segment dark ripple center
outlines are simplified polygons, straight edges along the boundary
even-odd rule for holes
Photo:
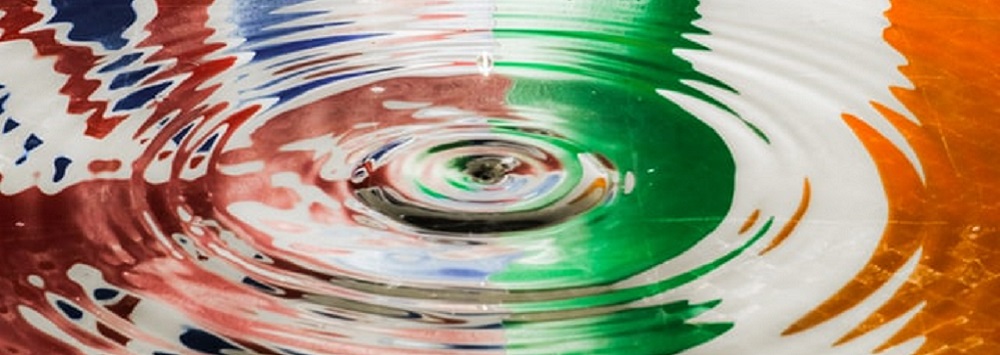
[[[468,175],[474,181],[481,184],[492,185],[499,183],[505,179],[509,173],[519,166],[522,163],[514,157],[506,156],[485,156],[472,159],[466,163],[464,173]]]

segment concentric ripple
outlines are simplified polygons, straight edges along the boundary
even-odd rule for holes
[[[419,229],[456,233],[487,233],[523,230],[551,225],[583,213],[611,197],[609,180],[618,175],[597,158],[550,132],[528,130],[495,122],[482,126],[437,127],[433,132],[408,132],[410,137],[393,140],[368,154],[352,174],[350,185],[355,198],[382,215]]]
[[[827,48],[858,51],[862,65],[809,49],[824,30],[792,31],[774,25],[799,8],[768,0],[762,8],[720,0],[567,1],[243,0],[106,1],[0,2],[0,52],[10,69],[0,69],[0,255],[0,300],[0,354],[623,354],[726,353],[767,347],[786,334],[802,332],[868,299],[884,300],[914,267],[915,245],[853,286],[868,293],[821,302],[834,288],[816,272],[842,282],[862,267],[883,228],[928,223],[896,206],[905,199],[923,183],[923,165],[936,152],[886,106],[868,107],[871,99],[893,103],[887,83],[896,84],[897,54],[881,40],[882,16],[877,4],[803,13],[800,18],[860,18],[831,27],[851,34],[826,40]],[[830,348],[827,331],[800,335],[794,349]],[[861,120],[844,111],[886,115],[887,120]],[[868,340],[841,349],[849,355],[871,347]],[[914,168],[913,174],[888,175],[889,167]],[[985,222],[964,229],[976,234],[992,227]],[[847,333],[857,337],[888,322],[874,326]]]
[[[3,171],[4,206],[37,206],[4,213],[32,228],[11,229],[4,255],[34,262],[9,268],[20,287],[16,298],[4,297],[2,313],[17,331],[0,337],[7,353],[31,353],[42,347],[60,353],[463,354],[674,353],[714,339],[732,325],[691,321],[719,303],[675,299],[643,306],[631,303],[683,286],[741,254],[770,229],[769,220],[751,237],[696,265],[638,280],[636,276],[684,253],[714,231],[728,215],[734,186],[734,161],[719,133],[654,90],[665,87],[698,95],[683,82],[691,80],[722,86],[671,53],[674,49],[698,47],[681,35],[693,31],[694,7],[668,14],[635,5],[597,9],[574,3],[543,17],[524,12],[521,3],[428,3],[403,9],[403,2],[291,1],[268,3],[236,0],[202,5],[183,3],[121,4],[126,31],[150,30],[148,36],[126,43],[101,41],[120,35],[79,10],[36,4],[33,8],[7,9],[0,26],[10,33],[27,14],[54,11],[72,27],[57,55],[65,60],[84,47],[91,53],[64,73],[66,82],[48,89],[77,94],[73,104],[92,106],[86,127],[60,126],[33,136],[39,142],[73,136],[66,144],[90,150],[62,157],[60,175],[32,190],[19,171]],[[24,155],[32,162],[54,153],[32,145]],[[63,246],[30,256],[26,254],[56,240]],[[24,31],[18,34],[43,42],[47,32]],[[101,86],[94,90],[86,78],[99,78]],[[13,43],[2,50],[24,54]],[[596,12],[617,15],[597,21]],[[635,29],[636,37],[616,32]]]

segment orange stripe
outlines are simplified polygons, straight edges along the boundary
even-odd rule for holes
[[[909,60],[901,72],[913,83],[914,89],[892,88],[893,93],[919,121],[917,125],[880,105],[875,106],[903,135],[918,157],[925,177],[922,182],[901,152],[873,128],[854,117],[845,114],[844,119],[867,148],[880,172],[889,205],[889,220],[879,245],[867,265],[841,290],[786,330],[786,334],[802,331],[834,317],[857,304],[880,287],[919,249],[921,254],[917,267],[906,283],[884,304],[839,341],[848,341],[877,328],[922,305],[913,318],[876,350],[883,350],[921,336],[925,339],[916,353],[1000,354],[1000,257],[1000,89],[1000,12],[1000,2],[992,0],[894,0],[887,15],[892,23],[884,38]]]
[[[803,187],[802,196],[799,205],[791,218],[783,227],[767,247],[762,250],[758,255],[764,255],[777,247],[787,239],[795,229],[802,218],[807,211],[811,200],[811,188],[808,178],[806,178],[803,183]]]
[[[918,247],[921,226],[917,223],[907,223],[907,221],[917,221],[921,219],[919,208],[912,210],[913,206],[920,206],[922,199],[921,193],[922,188],[920,179],[903,153],[887,139],[870,126],[853,116],[844,115],[843,119],[860,139],[873,158],[881,176],[889,205],[888,220],[892,222],[887,225],[881,242],[864,268],[842,289],[814,310],[785,330],[784,335],[796,333],[813,327],[840,314],[853,307],[871,295],[889,280],[894,272],[901,268]]]
[[[760,209],[755,209],[751,214],[745,221],[737,233],[741,235],[746,233],[755,225],[759,218],[761,213]]]

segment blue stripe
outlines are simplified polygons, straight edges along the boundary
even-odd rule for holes
[[[53,0],[52,5],[57,11],[50,22],[57,23],[70,23],[72,27],[68,35],[69,39],[76,41],[87,41],[100,43],[105,49],[114,50],[124,47],[129,41],[123,36],[125,30],[131,26],[137,18],[136,13],[132,7],[132,0]]]

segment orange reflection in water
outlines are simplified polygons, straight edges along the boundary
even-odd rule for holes
[[[980,0],[958,2],[941,0],[895,0],[886,14],[891,23],[883,37],[909,60],[900,70],[913,83],[914,89],[891,88],[895,95],[913,115],[917,123],[875,102],[875,108],[901,132],[920,160],[924,180],[896,145],[855,116],[844,115],[844,119],[867,148],[880,171],[889,205],[889,220],[879,245],[866,266],[846,286],[786,330],[787,335],[805,330],[831,319],[860,303],[881,287],[916,253],[920,253],[915,270],[891,298],[837,343],[846,342],[882,326],[919,307],[913,319],[876,350],[880,351],[919,337],[925,339],[916,354],[1000,354],[1000,182],[1000,1]]]

